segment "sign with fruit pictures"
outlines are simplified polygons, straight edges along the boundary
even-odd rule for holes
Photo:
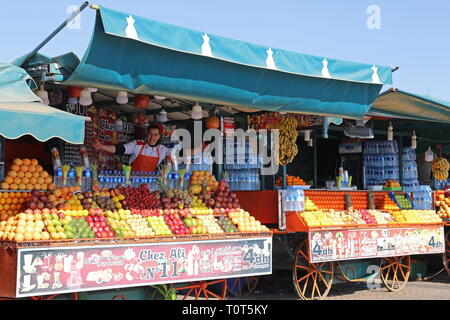
[[[316,263],[321,262],[373,258],[389,257],[407,255],[444,253],[444,228],[441,226],[419,226],[421,227],[397,228],[362,229],[348,230],[330,230],[312,231],[309,236],[310,250],[310,258],[312,263]]]
[[[272,237],[267,237],[220,240],[117,245],[18,249],[18,256],[16,297],[40,296],[73,292],[94,291],[111,289],[214,279],[219,279],[271,274],[272,270]]]

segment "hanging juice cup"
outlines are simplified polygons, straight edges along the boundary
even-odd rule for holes
[[[128,185],[130,183],[130,179],[132,167],[128,165],[123,165],[123,170],[126,180],[126,184]]]
[[[68,165],[64,165],[63,167],[62,165],[63,179],[63,185],[65,186],[67,185],[69,170],[70,172],[70,166]]]
[[[76,172],[76,180],[77,184],[81,186],[82,184],[82,180],[84,168],[83,166],[79,166],[75,168]]]

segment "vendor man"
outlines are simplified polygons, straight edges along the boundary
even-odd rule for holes
[[[163,129],[160,124],[152,124],[147,129],[147,137],[146,141],[136,140],[123,145],[105,145],[96,140],[93,145],[94,149],[108,152],[120,156],[125,154],[131,156],[130,160],[132,171],[156,172],[158,167],[165,158],[173,162],[177,161],[172,156],[172,149],[169,148],[159,143]],[[207,150],[208,143],[203,141],[201,146],[190,150],[191,154],[195,154],[203,150]],[[190,159],[186,159],[187,163],[190,162]]]
[[[152,124],[147,129],[147,136],[146,141],[135,140],[123,145],[105,145],[96,140],[93,145],[94,149],[108,152],[117,155],[132,155],[130,160],[132,168],[132,171],[145,172],[156,172],[159,165],[165,158],[171,160],[171,152],[172,150],[159,143],[163,128],[157,124]]]

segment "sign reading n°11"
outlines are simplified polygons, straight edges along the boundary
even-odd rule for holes
[[[18,256],[16,297],[40,296],[73,292],[96,291],[111,289],[214,279],[218,279],[271,274],[272,270],[272,237],[262,237],[260,238],[159,243],[117,245],[18,249]]]

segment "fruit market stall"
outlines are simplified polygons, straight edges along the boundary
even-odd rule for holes
[[[1,199],[19,199],[21,214],[12,214],[0,223],[2,252],[0,269],[5,276],[0,289],[0,296],[13,298],[43,296],[66,293],[133,287],[157,284],[231,278],[271,274],[271,232],[247,212],[238,208],[207,208],[203,202],[181,209],[180,205],[194,198],[185,190],[169,189],[159,192],[150,192],[145,184],[138,188],[120,187],[111,190],[76,192],[80,187],[66,187],[46,192],[37,190],[20,194],[4,192]],[[202,293],[211,298],[222,297],[210,289]],[[221,182],[219,186],[225,193],[230,192],[226,183]],[[217,197],[214,193],[208,194],[205,189],[205,196]],[[223,287],[226,292],[226,280],[221,280]]]
[[[26,296],[52,282],[53,293],[67,291],[60,283],[68,274],[74,291],[92,290],[123,285],[128,281],[130,286],[146,283],[171,283],[209,279],[213,280],[179,287],[186,295],[224,297],[227,282],[218,279],[239,277],[227,287],[238,294],[244,286],[251,293],[257,282],[255,275],[271,273],[271,234],[265,225],[281,236],[293,236],[298,243],[294,250],[294,283],[301,298],[324,298],[331,287],[335,261],[347,280],[362,278],[354,264],[344,265],[343,261],[373,258],[381,259],[381,279],[390,290],[400,290],[408,280],[411,254],[443,253],[443,221],[433,212],[428,188],[417,187],[417,167],[410,151],[396,145],[392,138],[362,144],[358,138],[371,139],[375,132],[353,120],[387,115],[384,107],[371,108],[383,85],[391,84],[392,68],[301,54],[242,42],[171,25],[93,5],[97,12],[96,24],[91,43],[83,59],[57,85],[68,89],[71,102],[63,107],[77,114],[92,116],[93,122],[86,139],[87,156],[101,167],[91,167],[92,187],[74,195],[77,190],[57,184],[45,195],[29,194],[11,201],[26,202],[35,219],[40,213],[44,226],[25,212],[13,219],[9,216],[3,226],[4,244],[19,252],[16,257],[32,274],[22,275],[14,289],[26,288]],[[207,128],[220,128],[223,135],[238,128],[259,130],[279,129],[281,178],[273,176],[273,185],[259,173],[264,167],[252,158],[251,143],[233,147],[241,160],[214,167],[209,163],[196,164],[201,168],[169,173],[165,185],[157,184],[159,174],[121,171],[125,160],[95,152],[91,147],[93,137],[109,143],[126,142],[150,121],[164,122],[165,139],[180,123],[207,118]],[[332,174],[322,190],[318,179],[319,170],[330,169],[317,163],[317,147],[320,131],[328,139],[328,130],[343,131],[349,139],[343,142],[343,154],[364,149],[359,158],[361,178],[342,166]],[[47,272],[34,282],[35,269],[41,271],[43,258],[26,262],[35,252],[25,253],[27,249],[39,251],[39,242],[55,248],[54,263],[64,271]],[[230,265],[214,258],[211,252],[234,252],[233,245],[242,248],[228,259],[240,261],[240,267],[229,271]],[[448,173],[447,162],[435,160],[432,170],[436,178],[445,179]],[[102,265],[111,265],[105,270],[82,269],[89,253]],[[294,163],[301,151],[313,153],[313,166],[305,166]],[[82,162],[74,156],[70,147],[63,153],[63,162]],[[82,177],[65,167],[62,180]],[[38,231],[22,233],[23,220],[29,231],[36,221]],[[123,244],[134,248],[144,255],[124,251]],[[17,181],[13,169],[5,183]],[[58,249],[67,261],[57,263]],[[165,259],[147,258],[157,251]],[[210,265],[211,274],[201,268],[201,263]],[[172,253],[166,248],[173,245],[181,250]],[[124,263],[122,271],[115,268],[128,259],[135,263]],[[75,255],[66,254],[67,250],[83,250]],[[397,109],[388,117],[397,117],[401,113]],[[436,120],[431,113],[424,119],[415,120]],[[286,175],[288,169],[302,173]],[[223,170],[228,173],[228,178],[221,179]],[[161,37],[162,30],[173,37]],[[299,139],[302,135],[305,139],[300,148]],[[349,164],[355,159],[343,156]],[[225,160],[234,156],[224,152]],[[444,112],[438,120],[446,120]],[[394,132],[390,124],[387,134]],[[49,81],[47,87],[56,85]]]

